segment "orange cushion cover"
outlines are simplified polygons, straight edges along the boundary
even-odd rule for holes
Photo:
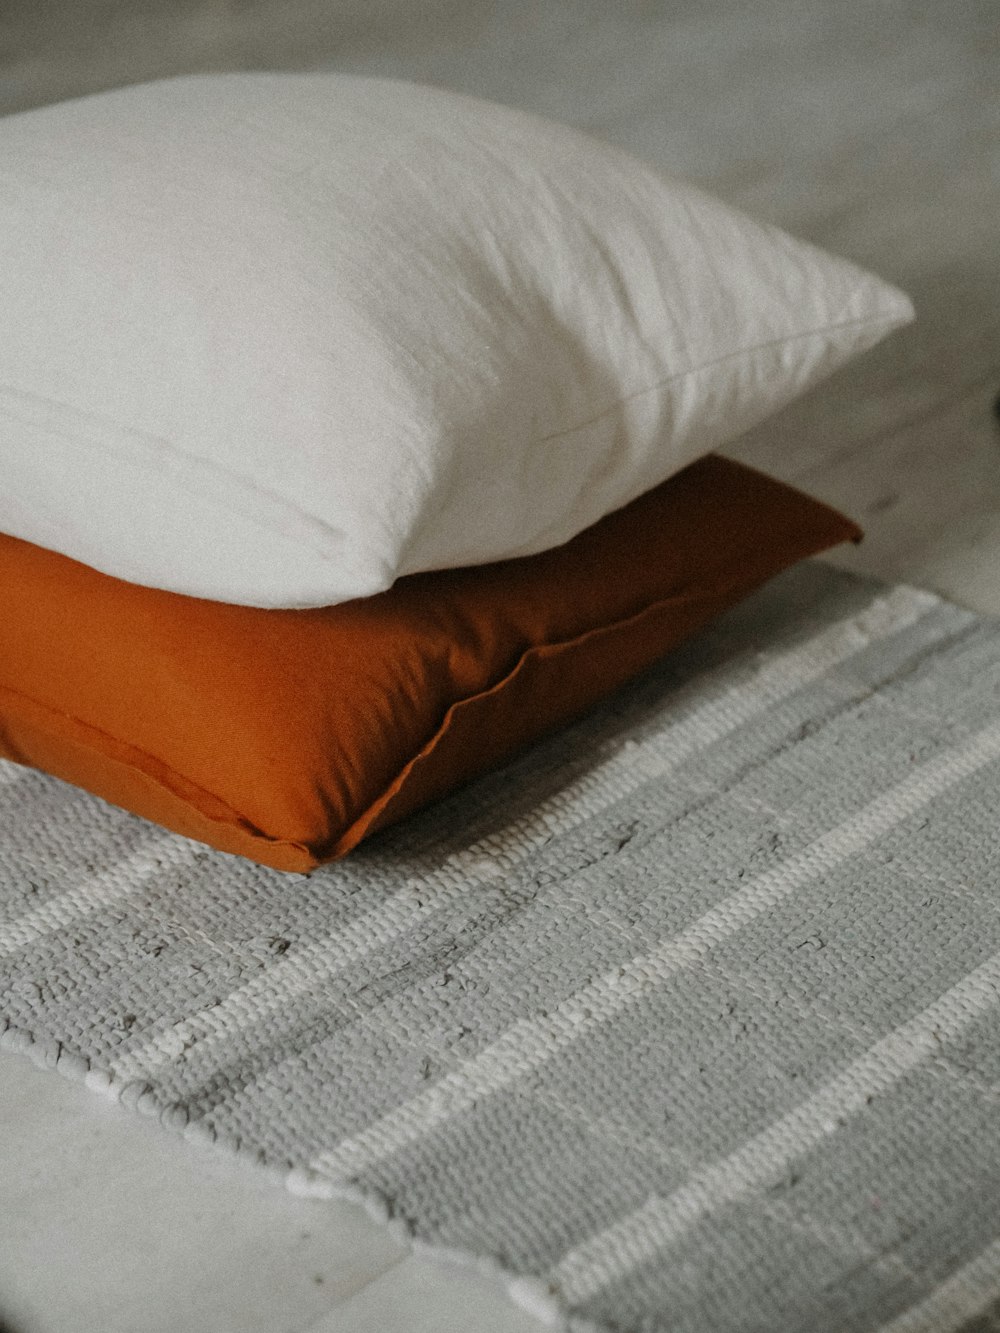
[[[583,711],[781,568],[860,532],[847,518],[790,488],[733,462],[709,456],[553,551],[490,565],[409,576],[379,596],[312,610],[270,610],[217,603],[133,585],[15,538],[0,536],[0,755],[59,776],[178,832],[282,870],[304,871],[347,852],[369,833],[413,811]]]

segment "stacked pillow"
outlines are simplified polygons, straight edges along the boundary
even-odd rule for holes
[[[0,120],[0,386],[0,755],[44,769],[181,832],[282,869],[309,870],[577,714],[785,565],[859,533],[841,514],[712,452],[913,316],[907,298],[881,281],[561,125],[436,89],[329,74],[237,74],[168,79]]]

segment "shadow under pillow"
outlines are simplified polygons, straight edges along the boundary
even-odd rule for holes
[[[0,541],[0,756],[44,770],[172,830],[280,870],[306,872],[349,851],[370,833],[409,814],[580,714],[766,580],[798,560],[861,534],[855,524],[825,505],[743,465],[710,455],[557,548],[519,559],[405,577],[377,596],[317,609],[279,610],[230,605],[133,585],[11,536]]]

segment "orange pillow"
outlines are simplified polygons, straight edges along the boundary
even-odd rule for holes
[[[224,604],[133,585],[18,539],[0,536],[0,755],[61,777],[175,831],[279,869],[303,872],[349,851],[366,835],[429,802],[582,712],[762,582],[796,560],[860,534],[853,523],[819,502],[737,463],[708,456],[561,547],[522,559],[406,577],[378,596],[320,609],[276,610]]]

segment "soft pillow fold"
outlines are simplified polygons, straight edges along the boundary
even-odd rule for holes
[[[524,556],[558,545],[750,427],[912,315],[908,299],[882,281],[568,127],[440,89],[336,74],[235,73],[162,80],[9,116],[0,121],[0,529],[124,579],[189,595],[254,606],[318,607],[385,591],[400,575]]]

